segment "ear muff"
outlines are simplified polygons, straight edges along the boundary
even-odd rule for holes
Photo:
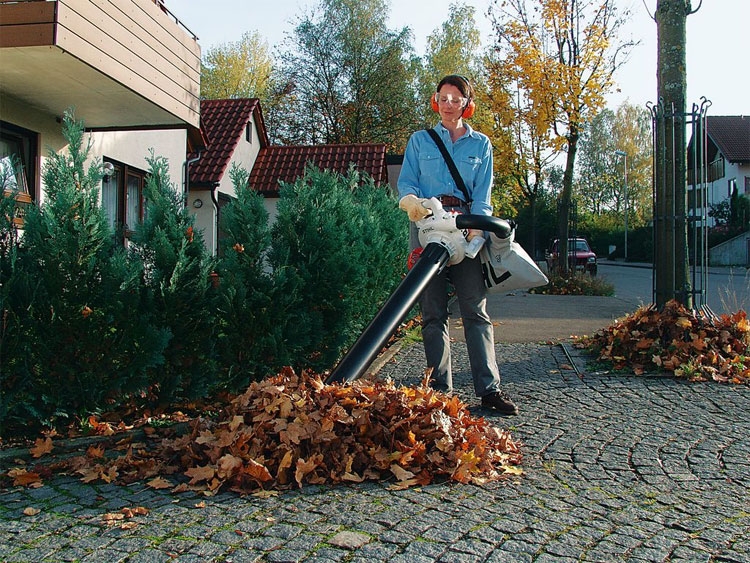
[[[476,106],[474,102],[471,98],[462,113],[462,118],[466,119],[471,118],[474,114]]]
[[[471,118],[474,114],[476,106],[472,98],[468,103],[464,109],[462,113],[462,118],[466,119]],[[434,112],[439,112],[439,107],[437,99],[438,97],[438,93],[435,93],[431,98],[431,106]]]

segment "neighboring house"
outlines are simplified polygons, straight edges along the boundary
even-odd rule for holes
[[[384,144],[358,144],[302,146],[270,146],[259,99],[244,99],[202,100],[201,105],[201,127],[207,143],[205,150],[188,153],[188,205],[196,215],[196,226],[203,231],[206,246],[214,253],[218,252],[219,229],[221,210],[236,194],[229,173],[235,165],[250,172],[249,187],[264,196],[270,222],[275,221],[280,182],[292,183],[304,174],[305,167],[309,162],[319,168],[346,174],[352,164],[359,170],[372,176],[376,183],[384,185],[388,184],[388,169],[386,163],[386,148]]]
[[[206,247],[214,253],[218,252],[218,225],[221,208],[235,196],[235,190],[230,177],[230,171],[235,165],[250,172],[260,151],[269,145],[259,99],[243,99],[201,100],[201,127],[208,144],[204,150],[189,152],[187,162],[188,174],[187,205],[195,213],[196,227],[203,231]]]
[[[707,214],[711,207],[729,199],[736,190],[738,195],[750,198],[750,116],[706,116],[705,154],[705,182],[698,173],[697,182],[694,162],[701,159],[700,147],[695,145],[696,139],[691,139],[688,148],[688,193],[690,208],[699,213],[702,209],[703,197],[708,206]],[[709,250],[709,265],[750,265],[750,233],[746,233]],[[713,218],[708,217],[708,227],[715,225]]]
[[[695,148],[696,139],[691,139],[688,147],[689,187],[690,209],[697,207],[700,211],[701,205],[693,206],[696,196],[700,203],[704,196],[709,208],[730,198],[735,189],[739,195],[750,197],[750,116],[706,116],[706,156],[705,183],[701,182],[701,178],[696,182],[694,161],[700,158],[700,151]],[[713,226],[713,222],[709,217],[709,226]]]
[[[272,222],[276,215],[276,204],[279,198],[280,182],[291,183],[303,176],[307,164],[309,163],[322,170],[329,170],[344,174],[348,173],[349,167],[353,164],[360,172],[364,172],[371,176],[376,184],[385,186],[389,183],[385,144],[364,143],[360,144],[345,144],[298,146],[270,146],[261,151],[250,174],[249,186],[265,197],[267,210]]]
[[[61,132],[61,116],[72,107],[78,120],[82,120],[92,143],[90,158],[103,160],[111,172],[102,185],[102,202],[113,226],[124,226],[127,231],[143,218],[143,188],[149,150],[169,161],[172,182],[181,190],[185,180],[183,172],[186,153],[203,145],[199,119],[200,49],[196,37],[179,23],[160,2],[152,0],[33,0],[22,2],[0,1],[0,158],[17,157],[22,164],[18,176],[33,201],[42,202],[45,196],[39,173],[49,151],[59,153],[67,147]]]

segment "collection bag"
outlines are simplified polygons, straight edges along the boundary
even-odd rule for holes
[[[512,291],[518,289],[526,289],[546,285],[549,280],[518,242],[514,240],[515,228],[508,237],[504,239],[497,237],[493,232],[486,233],[486,240],[480,252],[483,276],[488,292]]]

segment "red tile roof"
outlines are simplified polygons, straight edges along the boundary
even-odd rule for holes
[[[292,146],[271,146],[261,149],[249,177],[249,186],[265,196],[279,197],[279,182],[292,183],[304,174],[305,165],[311,161],[318,169],[335,171],[344,174],[348,172],[350,163],[354,163],[357,169],[368,174],[379,184],[387,184],[386,144],[340,144],[336,145]]]
[[[706,130],[708,135],[716,145],[724,156],[730,163],[741,162],[750,162],[750,116],[707,116]]]
[[[208,146],[201,154],[199,160],[190,166],[190,187],[212,187],[219,182],[225,173],[238,143],[245,136],[246,125],[254,118],[261,146],[266,146],[268,141],[259,100],[255,98],[240,99],[202,100],[200,109],[201,115],[201,128],[208,142]],[[188,154],[188,160],[199,155],[195,152]]]

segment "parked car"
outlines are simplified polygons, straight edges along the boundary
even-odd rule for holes
[[[591,249],[585,238],[570,238],[568,245],[569,268],[578,271],[584,271],[593,276],[597,275],[597,259],[595,254]],[[557,268],[559,251],[558,252],[559,241],[555,240],[545,254],[548,270],[551,271]]]

